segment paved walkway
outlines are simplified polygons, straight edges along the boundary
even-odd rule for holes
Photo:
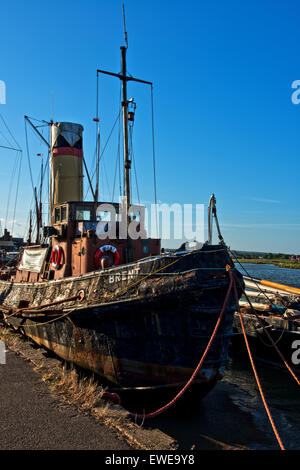
[[[41,381],[40,376],[34,371],[32,366],[21,357],[9,350],[6,355],[6,364],[0,364],[0,450],[51,450],[55,449],[68,450],[132,450],[125,441],[118,438],[110,429],[99,423],[91,416],[79,410],[74,406],[66,404],[51,394],[47,385]]]

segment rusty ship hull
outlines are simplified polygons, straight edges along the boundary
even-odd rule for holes
[[[96,271],[83,275],[36,283],[0,281],[0,298],[4,321],[62,358],[105,378],[110,385],[120,389],[137,389],[141,388],[156,389],[165,388],[172,389],[180,387],[190,378],[206,347],[219,316],[229,285],[229,278],[225,264],[231,264],[236,276],[240,276],[230,261],[226,248],[219,245],[204,246],[200,251],[157,256],[102,271]],[[228,358],[228,349],[233,327],[233,316],[236,309],[234,295],[230,295],[219,330],[195,383],[201,394],[205,395],[223,375]],[[76,296],[79,292],[84,293],[84,299],[64,302],[64,299]]]

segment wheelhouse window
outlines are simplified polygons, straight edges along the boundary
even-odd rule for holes
[[[55,207],[54,214],[54,222],[57,223],[63,222],[67,222],[67,206],[58,206],[60,207]]]
[[[60,207],[56,207],[58,208],[55,208],[55,223],[59,223],[61,219],[60,218]]]
[[[82,206],[77,206],[76,209],[75,213],[76,221],[91,221],[91,208],[86,207]]]
[[[62,222],[67,221],[67,208],[66,206],[62,206],[61,209],[61,220]]]

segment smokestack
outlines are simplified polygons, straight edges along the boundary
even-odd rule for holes
[[[52,161],[52,180],[53,202],[53,206],[68,201],[81,201],[83,198],[83,162],[82,139],[83,125],[67,122],[56,122],[51,127],[51,140],[53,160]]]

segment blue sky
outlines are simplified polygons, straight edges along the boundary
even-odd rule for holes
[[[300,252],[299,159],[300,107],[292,103],[292,82],[300,78],[299,51],[299,1],[169,1],[150,1],[126,0],[125,4],[129,46],[127,58],[129,71],[133,76],[154,82],[158,200],[167,203],[207,203],[212,192],[216,195],[219,218],[225,240],[232,248],[263,251]],[[24,114],[37,118],[79,122],[84,126],[84,150],[88,166],[92,165],[95,146],[95,104],[97,67],[116,72],[120,71],[120,47],[123,43],[122,1],[80,0],[43,2],[32,0],[25,2],[19,0],[1,5],[1,54],[0,79],[5,81],[7,89],[6,105],[0,105],[0,111],[24,151],[19,201],[16,216],[15,234],[23,235],[32,195],[25,149]],[[153,200],[150,91],[146,86],[130,83],[128,92],[137,102],[134,147],[141,200]],[[102,143],[106,139],[118,112],[119,84],[117,79],[100,77],[100,110]],[[1,150],[0,218],[5,218],[7,196],[14,153]],[[116,130],[103,159],[108,180],[113,181],[117,144]],[[29,145],[33,160],[34,178],[38,178],[39,162],[36,153],[45,152],[45,148],[30,132]],[[104,169],[102,165],[101,188],[103,197],[109,197]],[[1,133],[0,144],[5,144]]]

